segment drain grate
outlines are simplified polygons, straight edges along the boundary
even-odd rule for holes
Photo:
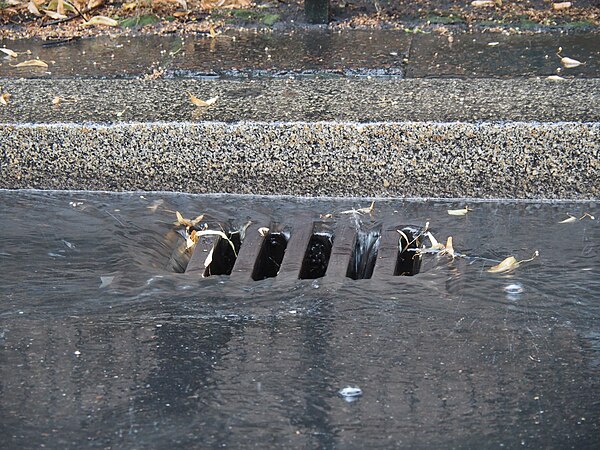
[[[193,248],[186,248],[186,244],[180,244],[173,252],[168,265],[169,269],[175,272],[190,274],[199,274],[203,277],[228,275],[257,281],[276,277],[283,280],[330,278],[350,278],[355,280],[399,276],[411,276],[419,273],[421,266],[421,258],[414,250],[419,248],[421,229],[417,227],[389,225],[379,223],[366,227],[362,225],[357,228],[344,223],[309,220],[292,225],[273,223],[268,225],[254,224],[247,225],[242,231],[233,229],[230,224],[225,232],[228,239],[215,236],[202,236]]]

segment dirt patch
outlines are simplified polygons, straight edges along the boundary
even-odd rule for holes
[[[209,32],[217,33],[229,28],[284,29],[309,26],[304,19],[304,4],[302,0],[284,0],[257,2],[246,0],[137,0],[130,1],[100,0],[0,0],[0,38],[36,37],[55,38],[79,36],[146,34]],[[422,29],[442,26],[468,30],[474,27],[513,31],[566,30],[588,30],[600,27],[600,0],[574,0],[570,6],[557,8],[554,2],[546,0],[505,1],[497,0],[486,6],[475,6],[469,0],[331,0],[331,15],[330,28],[389,28]],[[103,17],[113,20],[93,19]]]

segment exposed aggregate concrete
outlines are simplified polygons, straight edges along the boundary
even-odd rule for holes
[[[169,190],[199,193],[219,192],[265,194],[360,196],[559,198],[592,199],[600,197],[600,123],[450,123],[416,122],[361,123],[305,122],[271,123],[242,122],[236,123],[205,122],[201,123],[130,123],[110,125],[0,125],[0,188],[144,190]]]

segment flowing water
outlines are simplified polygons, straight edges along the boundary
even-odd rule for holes
[[[370,206],[369,199],[309,199],[145,193],[0,191],[0,435],[3,448],[161,448],[264,447],[287,448],[478,448],[517,447],[594,448],[600,429],[600,208],[594,203],[557,203],[379,200],[372,215],[340,215],[339,211]],[[203,213],[209,225],[236,228],[251,220],[290,226],[299,218],[333,213],[332,223],[345,223],[366,230],[366,249],[373,253],[381,222],[422,228],[427,221],[440,243],[452,236],[456,252],[467,257],[424,254],[419,275],[354,280],[346,277],[293,280],[272,277],[256,281],[171,271],[168,263],[183,240],[173,223],[176,210],[191,218]],[[508,256],[528,259],[538,249],[539,257],[506,274],[490,274],[486,269]],[[461,218],[446,212],[468,204],[474,210]],[[586,211],[596,217],[559,224],[570,213],[580,218]]]

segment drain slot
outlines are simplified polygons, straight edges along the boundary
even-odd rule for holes
[[[316,223],[313,228],[313,233],[309,241],[303,260],[299,277],[301,279],[317,279],[325,276],[331,255],[334,237],[333,233],[325,228],[325,224],[321,223]]]
[[[368,279],[372,277],[376,261],[381,239],[381,226],[368,230],[358,230],[355,239],[352,253],[346,274],[346,277],[356,280],[361,279]]]
[[[211,261],[206,268],[204,272],[204,277],[219,275],[230,275],[234,266],[241,247],[242,242],[240,232],[226,233],[230,241],[220,237],[215,243],[210,251]],[[231,243],[233,243],[233,249],[231,244]]]
[[[269,232],[264,238],[252,275],[254,281],[262,280],[268,278],[276,277],[279,272],[285,253],[289,239],[287,234],[283,232]]]
[[[421,246],[420,234],[421,236],[421,230],[413,227],[405,227],[400,230],[401,231],[398,243],[398,255],[393,275],[396,276],[412,276],[419,273],[421,265],[421,257],[415,252]]]

